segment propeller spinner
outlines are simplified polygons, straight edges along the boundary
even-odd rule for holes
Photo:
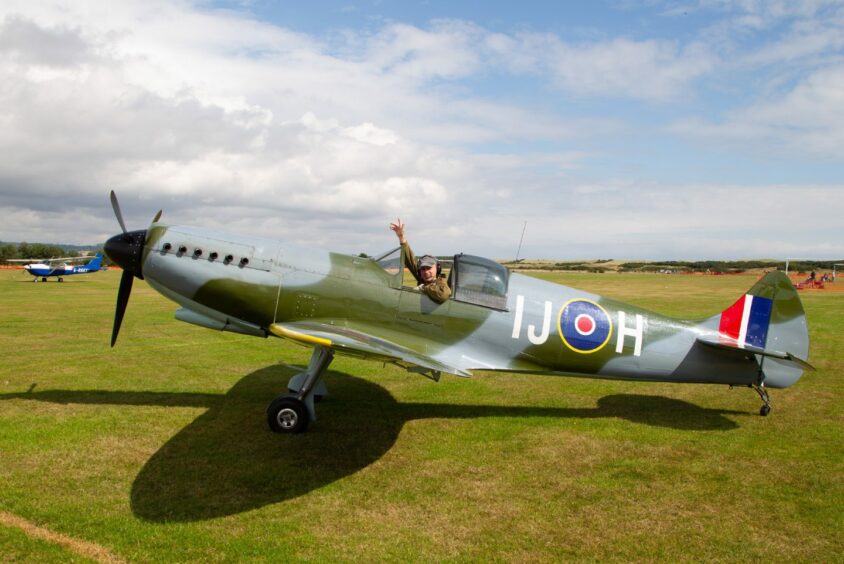
[[[133,284],[133,278],[143,279],[142,265],[144,244],[146,240],[147,230],[127,231],[115,193],[111,191],[110,197],[113,210],[123,232],[110,238],[105,244],[104,251],[109,258],[123,269],[119,286],[111,342],[111,347],[115,344],[126,309]],[[161,210],[155,217],[154,223],[160,218]]]

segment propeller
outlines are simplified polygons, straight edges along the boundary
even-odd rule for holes
[[[104,245],[105,254],[115,263],[123,269],[120,281],[117,298],[111,342],[111,346],[114,346],[120,329],[131,292],[134,278],[143,279],[142,262],[147,230],[127,231],[115,192],[111,190],[110,197],[113,210],[123,232],[112,237]],[[153,222],[157,222],[161,215],[161,210],[156,215]]]
[[[110,192],[110,199],[113,210],[119,224],[124,234],[128,233],[127,232],[118,201],[115,193],[112,189]]]

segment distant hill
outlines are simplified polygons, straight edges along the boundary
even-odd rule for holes
[[[738,273],[758,270],[785,269],[785,261],[771,259],[736,261],[622,261],[610,259],[574,261],[562,261],[527,259],[517,261],[501,261],[512,270],[571,271],[581,271],[597,273],[612,272],[707,273]],[[833,270],[836,263],[843,263],[844,259],[835,261],[829,260],[791,260],[790,271]]]
[[[65,249],[69,251],[80,252],[87,252],[85,251],[94,252],[98,251],[103,248],[103,244],[93,245],[78,245],[62,244],[60,243],[56,245]]]

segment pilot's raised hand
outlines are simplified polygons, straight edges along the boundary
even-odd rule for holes
[[[395,232],[399,240],[400,244],[406,243],[404,232],[404,225],[398,217],[396,222],[390,224],[390,229]]]

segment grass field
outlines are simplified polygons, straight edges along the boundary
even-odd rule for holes
[[[119,273],[113,271],[37,285],[19,271],[0,272],[0,560],[45,562],[75,560],[180,561],[266,560],[415,561],[706,560],[837,562],[844,560],[844,293],[819,291],[802,294],[812,338],[810,360],[817,368],[788,390],[772,390],[773,412],[767,419],[758,415],[760,402],[753,390],[711,386],[655,384],[485,373],[468,380],[446,377],[438,384],[390,366],[338,357],[326,378],[331,396],[319,405],[319,420],[305,436],[278,436],[267,431],[264,409],[309,356],[309,350],[275,339],[264,340],[201,329],[173,320],[174,305],[137,280],[117,346],[108,348]],[[541,276],[680,317],[702,317],[724,309],[755,281],[755,276],[708,277],[561,273]]]

